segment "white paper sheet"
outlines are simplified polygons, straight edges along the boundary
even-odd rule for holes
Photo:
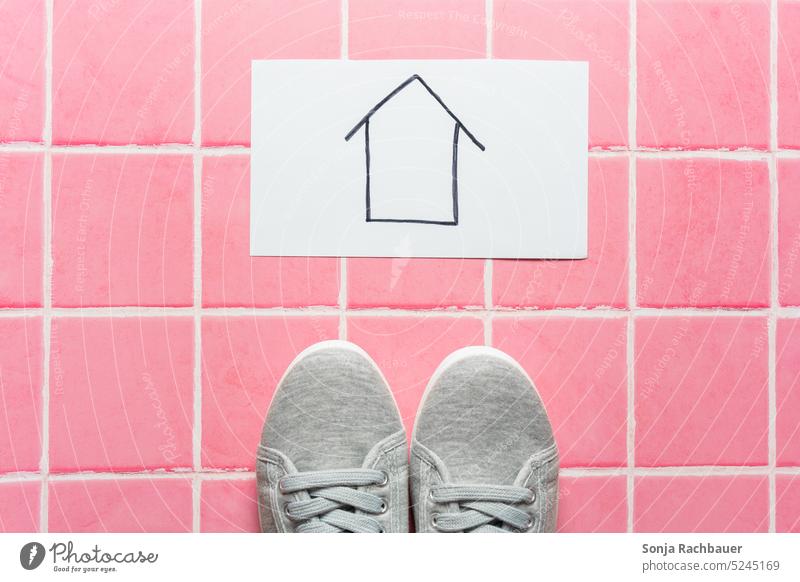
[[[526,258],[585,258],[587,254],[587,171],[588,63],[576,62],[475,60],[421,61],[268,61],[252,62],[251,254],[273,256],[353,256]]]

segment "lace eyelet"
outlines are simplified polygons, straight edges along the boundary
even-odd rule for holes
[[[283,480],[279,480],[278,483],[278,488],[281,493],[286,493],[286,488],[284,484]]]
[[[288,503],[283,505],[283,510],[284,514],[289,520],[294,521],[294,517],[292,513],[290,512]]]
[[[388,510],[388,504],[385,498],[381,498],[381,506],[379,511],[378,514],[385,514]]]
[[[534,521],[533,517],[529,515],[528,520],[526,524],[522,529],[517,528],[510,530],[514,533],[524,533],[528,531],[533,527]]]
[[[437,499],[435,498],[433,489],[430,489],[429,492],[429,496],[428,494],[429,500],[433,503],[437,503]]]
[[[434,512],[431,516],[431,522],[430,520],[431,525],[434,529],[439,530],[439,523],[438,525],[439,514]]]
[[[382,526],[378,531],[377,533],[382,534],[387,532],[385,530]]]
[[[383,470],[381,470],[382,477],[381,481],[376,484],[379,486],[384,486],[388,483],[389,477],[389,475],[387,471]]]

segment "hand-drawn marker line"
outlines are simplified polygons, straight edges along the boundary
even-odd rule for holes
[[[457,122],[454,127],[453,145],[452,166],[451,174],[452,176],[452,193],[453,215],[453,221],[455,225],[457,225],[459,216],[458,199],[458,183],[457,174],[458,166],[457,162],[458,158],[458,146],[459,134],[462,126]],[[482,151],[485,151],[482,145],[478,144]]]
[[[371,222],[371,210],[370,187],[370,154],[369,131],[369,119],[367,119],[364,124],[365,130],[365,148],[366,170],[366,221]]]
[[[475,137],[463,124],[444,102],[418,74],[414,74],[402,83],[375,105],[348,133],[345,137],[346,142],[368,121],[371,116],[387,102],[416,79],[428,92],[453,119],[475,144],[480,149],[484,152],[485,146],[478,141]]]
[[[485,147],[462,123],[447,106],[444,102],[418,74],[414,74],[399,85],[372,108],[345,136],[345,141],[349,141],[361,127],[364,127],[366,180],[366,194],[365,198],[366,208],[366,222],[411,223],[454,226],[458,225],[459,217],[458,194],[458,147],[459,135],[462,130],[481,151],[485,151]],[[453,153],[451,173],[452,177],[452,211],[453,219],[449,221],[439,221],[419,219],[407,219],[373,218],[371,206],[370,146],[369,123],[371,116],[396,95],[414,81],[418,81],[455,122],[453,138]]]

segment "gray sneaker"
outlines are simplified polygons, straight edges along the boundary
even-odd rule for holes
[[[278,385],[267,416],[257,454],[257,479],[261,530],[265,532],[408,532],[408,467],[406,434],[392,394],[378,367],[361,348],[345,341],[325,341],[310,347],[295,358]]]
[[[501,351],[485,347],[470,347],[456,351],[444,360],[429,382],[417,414],[411,447],[411,490],[417,532],[550,532],[555,530],[557,507],[558,452],[546,411],[532,381],[517,362]]]

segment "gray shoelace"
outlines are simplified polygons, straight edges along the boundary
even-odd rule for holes
[[[435,528],[443,532],[503,532],[524,531],[533,527],[533,518],[529,513],[515,506],[521,504],[529,504],[533,502],[534,494],[530,489],[513,486],[471,485],[440,485],[432,488],[430,495],[434,502],[444,504],[457,504],[458,511],[434,513],[432,519]]]
[[[279,489],[285,495],[301,492],[308,493],[305,499],[288,502],[284,507],[285,516],[297,524],[294,530],[300,533],[335,533],[342,532],[365,533],[384,533],[381,525],[372,515],[384,514],[388,508],[386,500],[376,494],[360,490],[359,488],[374,485],[383,485],[388,481],[388,475],[383,471],[368,469],[348,469],[294,473],[283,477],[279,480]]]

